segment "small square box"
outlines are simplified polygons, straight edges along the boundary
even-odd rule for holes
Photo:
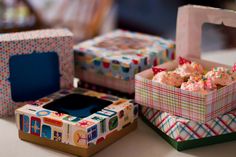
[[[109,95],[81,88],[73,89],[72,85],[73,81],[73,58],[72,35],[70,32],[63,30],[43,30],[37,31],[7,35],[3,36],[1,41],[5,52],[8,45],[12,46],[0,59],[4,61],[3,78],[3,88],[4,92],[12,92],[6,98],[12,102],[7,106],[12,105],[11,112],[13,112],[13,108],[19,107],[15,112],[16,116],[16,120],[19,132],[19,137],[23,140],[39,144],[80,156],[90,156],[129,133],[137,127],[138,106],[134,104],[131,100],[124,99]],[[14,102],[19,100],[19,104]],[[25,106],[18,107],[23,104]],[[6,44],[4,42],[9,40]],[[6,99],[0,99],[1,101]]]
[[[90,156],[105,147],[119,139],[135,129],[137,125],[138,105],[136,105],[130,100],[125,99],[85,89],[79,88],[78,89],[68,90],[62,90],[53,94],[26,105],[16,110],[16,120],[19,131],[19,137],[24,140],[43,145],[81,156]]]
[[[43,30],[6,34],[0,35],[0,117],[14,114],[14,110],[25,102],[35,100],[55,92],[62,88],[67,88],[72,87],[73,72],[74,72],[73,64],[72,45],[73,47],[72,38],[72,33],[64,29],[50,29],[48,30]]]
[[[121,30],[116,30],[116,31],[97,37],[91,40],[86,41],[79,44],[74,47],[75,59],[75,75],[82,81],[116,90],[124,93],[133,94],[134,92],[134,75],[139,72],[151,67],[151,66],[159,64],[169,60],[174,59],[175,55],[175,46],[173,41],[169,40],[161,39],[163,38],[138,33]]]
[[[152,69],[149,69],[140,73],[135,76],[135,98],[136,102],[142,105],[166,112],[175,115],[190,119],[199,122],[205,123],[205,122],[230,111],[236,107],[236,82],[234,82],[217,90],[210,92],[207,94],[202,94],[194,92],[182,90],[182,89],[158,83],[152,81],[153,74]],[[231,67],[224,65],[200,59],[201,28],[202,24],[207,22],[211,23],[220,24],[224,22],[227,26],[235,26],[236,21],[233,20],[236,18],[236,13],[229,11],[213,8],[197,6],[188,5],[179,8],[178,14],[177,31],[176,50],[178,55],[199,63],[208,70],[212,69],[214,67],[225,67],[231,69]],[[157,66],[168,70],[174,70],[178,65],[177,61],[172,61],[167,63]],[[190,41],[192,36],[194,36],[194,42]]]

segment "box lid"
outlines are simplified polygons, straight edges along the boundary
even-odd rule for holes
[[[177,24],[176,33],[176,52],[178,56],[182,56],[191,58],[195,58],[200,59],[201,55],[201,48],[202,28],[203,24],[207,23],[227,26],[228,27],[236,27],[236,13],[235,11],[217,8],[201,6],[193,5],[184,5],[186,6],[179,7],[178,12]]]
[[[169,58],[174,58],[174,50],[175,46],[173,41],[164,39],[156,36],[147,35],[139,33],[126,31],[122,30],[116,30],[116,31],[106,34],[84,42],[80,43],[74,47],[75,55],[75,64],[81,69],[94,71],[100,74],[117,78],[127,80],[133,79],[135,74],[152,66],[152,65],[156,65],[165,61]]]
[[[6,34],[0,35],[0,107],[0,116],[12,114],[15,108],[24,102],[38,99],[59,90],[62,88],[72,87],[73,81],[73,50],[72,33],[65,29],[48,29],[46,30],[41,30]]]

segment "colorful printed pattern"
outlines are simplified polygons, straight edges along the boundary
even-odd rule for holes
[[[169,113],[196,121],[201,122],[205,122],[234,109],[236,106],[236,83],[231,84],[230,86],[226,86],[216,91],[210,93],[206,95],[202,95],[200,94],[182,90],[174,87],[160,84],[156,83],[149,79],[151,76],[144,76],[141,72],[135,76],[135,98],[136,102],[142,105],[159,110],[164,111]],[[152,73],[151,69],[148,70]]]
[[[146,118],[155,126],[170,137],[178,142],[190,140],[198,139],[215,136],[219,136],[225,134],[236,132],[236,110],[233,110],[233,111],[226,114],[218,117],[212,120],[205,123],[200,123],[183,118],[175,116],[170,115],[169,113],[163,112],[150,108],[146,107],[142,107],[142,111],[141,109],[142,115]]]
[[[62,142],[62,132],[60,131],[54,131],[54,141],[61,142]]]
[[[73,74],[73,56],[71,52],[72,50],[72,35],[69,31],[65,30],[57,29],[59,30],[43,30],[26,32],[20,33],[4,34],[0,36],[0,117],[13,114],[15,109],[20,106],[21,103],[17,103],[12,100],[11,95],[11,88],[9,80],[8,80],[10,72],[9,71],[9,61],[10,57],[14,55],[29,54],[36,52],[45,53],[54,51],[58,53],[60,65],[60,72],[61,76],[60,84],[61,88],[67,88],[72,86]]]
[[[96,144],[109,137],[108,135],[115,131],[119,131],[129,124],[133,123],[138,116],[138,105],[132,103],[132,101],[114,96],[96,92],[91,90],[78,88],[73,90],[62,90],[51,95],[50,96],[36,101],[19,108],[16,111],[16,117],[20,121],[16,123],[19,124],[18,129],[31,134],[52,140],[84,148],[88,148],[92,144]],[[100,99],[109,101],[112,103],[100,111],[96,112],[89,116],[81,119],[65,114],[61,113],[61,114],[51,110],[45,109],[44,106],[53,101],[70,94],[78,94],[85,95],[91,97],[96,97]],[[29,132],[26,127],[30,127],[31,129]]]
[[[29,124],[30,120],[29,122],[29,117],[25,115],[21,115],[20,118],[20,130],[24,130],[22,131],[28,133],[29,131]]]
[[[175,56],[175,47],[174,42],[169,40],[165,40],[159,37],[151,36],[138,33],[131,32],[120,30],[118,30],[107,34],[84,42],[79,44],[74,47],[76,69],[79,70],[79,69],[96,72],[98,74],[102,74],[106,76],[110,76],[115,78],[127,80],[133,80],[135,74],[148,68],[153,65],[157,65],[174,58]]]
[[[41,137],[49,139],[51,139],[52,134],[51,129],[51,127],[47,125],[42,125],[42,133]]]
[[[31,117],[31,134],[38,136],[40,136],[40,132],[41,128],[40,129],[41,125],[41,120],[40,119],[35,117]]]

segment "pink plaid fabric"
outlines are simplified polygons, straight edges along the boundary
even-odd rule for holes
[[[182,90],[181,89],[165,85],[162,85],[152,81],[152,80],[145,78],[137,74],[135,78],[135,101],[140,104],[145,106],[166,112],[196,121],[201,122],[205,122],[234,109],[236,106],[236,83],[234,83],[229,86],[224,87],[216,91],[212,92],[207,95],[203,95],[196,93],[191,92]]]

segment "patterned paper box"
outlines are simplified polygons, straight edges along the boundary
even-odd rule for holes
[[[149,69],[136,75],[135,80],[135,99],[139,104],[180,116],[200,122],[205,122],[230,111],[236,107],[236,82],[209,93],[207,94],[203,94],[182,90],[181,89],[153,82],[152,81],[153,74],[151,69]],[[235,27],[236,12],[232,11],[215,8],[191,5],[187,5],[179,8],[178,12],[176,36],[176,52],[177,56],[181,56],[188,59],[202,64],[205,69],[209,70],[215,67],[225,67],[231,69],[231,67],[207,61],[201,59],[201,45],[202,25],[205,23],[220,24],[224,23],[226,26]],[[176,61],[158,66],[161,68],[165,68],[169,70],[175,69],[178,65],[177,61]],[[194,42],[192,41],[194,36]]]
[[[144,106],[150,107],[156,109],[189,119],[200,122],[205,122],[234,109],[236,106],[236,82],[229,85],[208,93],[209,94],[204,94],[183,90],[182,89],[154,82],[150,79],[153,77],[153,72],[151,68],[136,75],[135,84],[135,101],[140,104]],[[225,67],[230,68],[229,66],[219,64],[211,62],[195,59],[188,59],[194,61],[195,61],[203,65],[204,69],[211,69],[214,67],[221,66]],[[175,60],[158,66],[158,67],[167,69],[172,70],[176,68],[178,64],[177,60]]]
[[[76,72],[76,76],[82,80],[91,83],[95,84],[100,85],[121,91],[130,93],[134,93],[134,75],[139,72],[151,67],[153,65],[157,65],[164,62],[175,58],[175,47],[174,42],[170,40],[166,40],[159,37],[121,30],[117,30],[99,37],[86,41],[79,44],[74,47],[75,56]],[[92,75],[94,77],[89,77]]]
[[[74,146],[81,148],[88,148],[92,145],[95,145],[110,137],[108,136],[113,133],[121,130],[130,124],[134,122],[138,115],[138,105],[134,105],[131,100],[123,99],[113,96],[85,89],[79,88],[72,90],[62,90],[47,97],[43,98],[17,109],[16,112],[16,120],[18,129],[25,133],[37,136],[51,140]],[[58,105],[57,100],[73,95],[76,94],[84,96],[88,96],[87,99],[91,99],[98,98],[97,102],[103,100],[109,102],[109,105],[94,113],[86,117],[77,117],[63,113],[48,109],[47,105],[54,102]],[[87,102],[81,100],[80,104],[76,105],[82,105]],[[69,106],[71,102],[69,99],[68,104],[64,103]],[[83,115],[85,111],[81,111],[80,115]],[[73,110],[72,112],[77,109],[68,108]],[[85,106],[82,110],[87,108]],[[99,106],[100,104],[96,104]]]
[[[62,88],[67,88],[72,86],[73,72],[74,72],[73,68],[72,39],[72,33],[67,30],[61,29],[50,29],[48,30],[43,30],[6,34],[0,35],[0,117],[13,114],[15,109],[21,105],[24,101],[31,101],[31,99],[38,99],[37,96],[44,96],[54,92]],[[47,79],[51,77],[56,80]],[[53,67],[56,69],[49,69]]]
[[[162,132],[161,135],[164,133],[166,137],[166,135],[169,137],[168,142],[172,143],[172,145],[178,149],[182,150],[193,147],[199,147],[197,146],[212,144],[220,142],[225,142],[231,140],[236,140],[236,109],[228,113],[218,117],[205,123],[201,123],[189,120],[181,117],[173,116],[171,114],[157,110],[147,107],[142,107],[141,112],[142,115],[148,123],[150,123],[155,130],[159,130]],[[231,136],[231,139],[227,139],[226,136]],[[192,146],[187,146],[190,142]],[[182,145],[181,148],[177,144]]]

